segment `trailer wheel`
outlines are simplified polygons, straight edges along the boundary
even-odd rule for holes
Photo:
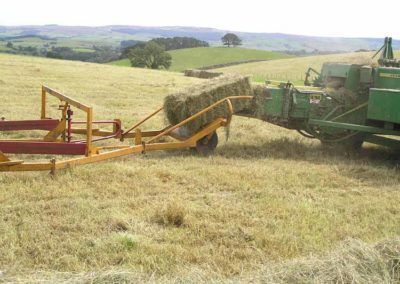
[[[202,138],[196,142],[196,147],[192,149],[196,150],[196,152],[203,155],[207,155],[212,154],[217,146],[218,142],[218,136],[216,132],[214,132],[210,135],[212,136],[206,136]]]

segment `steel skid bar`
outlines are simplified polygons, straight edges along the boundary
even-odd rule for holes
[[[16,130],[31,130],[36,129],[50,131],[42,140],[0,140],[0,172],[23,171],[48,171],[52,172],[56,170],[81,165],[93,163],[109,159],[133,154],[159,150],[169,150],[195,147],[198,140],[210,135],[220,127],[229,125],[233,114],[232,100],[243,100],[252,99],[252,96],[234,96],[225,98],[202,110],[176,125],[172,125],[157,131],[141,131],[140,126],[160,112],[164,108],[160,108],[127,130],[123,132],[120,120],[106,121],[93,121],[93,113],[92,108],[43,85],[42,89],[41,120],[35,121],[11,122],[0,124],[0,131],[8,131],[10,126]],[[174,131],[214,108],[225,103],[229,111],[228,117],[221,117],[210,123],[190,137],[178,137]],[[81,155],[79,157],[58,161],[54,158],[47,162],[26,162],[22,160],[14,160],[4,154],[7,153],[53,154],[66,155]],[[47,98],[48,94],[60,100],[61,120],[55,120],[47,117]],[[94,146],[93,143],[99,141],[113,138],[121,140],[133,139],[134,145],[121,144],[102,146]],[[70,107],[74,107],[86,113],[86,122],[72,122],[68,114]],[[106,124],[113,124],[113,131],[107,131],[93,128],[93,124]],[[87,139],[75,141],[65,140],[70,133],[85,135]],[[161,138],[168,136],[175,139],[170,142],[158,142]],[[87,127],[77,129],[71,128],[72,124],[82,124]],[[142,140],[149,137],[147,141]]]

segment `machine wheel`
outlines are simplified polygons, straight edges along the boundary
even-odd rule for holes
[[[192,149],[196,150],[196,152],[203,155],[207,155],[213,153],[213,152],[217,146],[218,142],[218,136],[216,132],[214,132],[210,135],[212,136],[206,136],[202,138],[196,142],[196,147]]]

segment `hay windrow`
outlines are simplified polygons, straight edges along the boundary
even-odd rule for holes
[[[367,244],[359,240],[350,239],[342,243],[339,248],[320,257],[316,256],[291,260],[278,263],[272,263],[262,266],[258,269],[251,270],[233,278],[223,278],[214,271],[199,269],[183,269],[173,276],[152,274],[151,277],[143,273],[132,270],[119,270],[115,269],[86,272],[27,271],[19,276],[6,273],[2,278],[0,274],[0,282],[9,283],[138,283],[188,283],[192,282],[201,283],[277,283],[346,283],[363,284],[388,283],[392,284],[400,283],[400,238],[394,238],[381,241],[374,244]]]
[[[176,124],[191,116],[218,101],[230,96],[247,96],[254,95],[248,78],[234,75],[224,76],[209,80],[206,83],[189,88],[179,93],[167,96],[164,101],[164,109],[166,117],[171,124]],[[220,117],[226,118],[229,114],[228,104],[222,104],[217,107],[207,112],[185,126],[190,133],[194,133],[209,123]],[[234,112],[238,112],[244,109],[250,105],[250,100],[232,100],[232,103]]]
[[[260,282],[273,283],[400,283],[400,238],[386,240],[373,244],[367,244],[359,240],[353,239],[349,239],[341,244],[337,249],[321,257],[316,256],[289,261],[281,265],[274,265],[266,267],[263,272],[264,277],[261,277]]]
[[[220,72],[213,72],[204,70],[188,69],[184,71],[184,75],[188,77],[194,77],[204,79],[209,79],[218,77],[222,75],[224,73]]]

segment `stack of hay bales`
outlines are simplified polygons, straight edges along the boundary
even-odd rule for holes
[[[209,79],[221,76],[224,73],[218,72],[213,72],[202,70],[188,69],[184,71],[184,75],[190,77],[194,77],[204,79]]]
[[[169,122],[174,125],[182,121],[207,107],[220,100],[230,96],[252,96],[253,92],[248,77],[244,77],[235,75],[226,75],[206,81],[206,83],[189,88],[178,93],[167,96],[164,101],[164,108],[165,114]],[[226,118],[229,114],[228,103],[223,103],[217,107],[208,111],[191,122],[185,125],[186,130],[191,134],[195,133],[204,126],[218,118]],[[250,106],[250,100],[231,100],[234,112],[238,112]]]

